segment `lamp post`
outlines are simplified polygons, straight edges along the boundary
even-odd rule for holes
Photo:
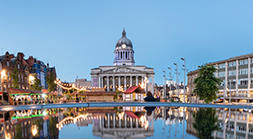
[[[170,86],[169,87],[170,91],[172,91],[171,86],[173,78],[172,73],[172,68],[168,67],[169,73]]]
[[[181,60],[185,63],[183,63],[184,77],[184,81],[183,86],[184,84],[184,91],[183,89],[184,93],[184,102],[185,104],[185,99],[186,91],[185,87],[186,77],[186,64],[185,60],[186,62],[185,58],[181,58]]]
[[[180,98],[179,97],[178,84],[178,73],[179,75],[178,71],[178,67],[177,63],[174,63],[174,64],[176,67],[175,71],[176,77],[176,89],[178,96],[179,100]]]

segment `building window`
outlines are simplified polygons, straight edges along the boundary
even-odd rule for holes
[[[7,60],[7,65],[9,68],[9,62]]]
[[[236,80],[234,79],[232,80],[228,80],[227,85],[231,86],[230,85],[230,82],[232,86],[235,86],[236,84]]]
[[[233,71],[228,71],[228,75],[231,76],[235,76],[236,74],[236,70],[231,70]]]
[[[244,75],[248,74],[248,69],[240,69],[239,71],[239,75]]]
[[[233,62],[229,62],[228,65],[230,67],[236,66],[236,61],[231,61]]]
[[[225,77],[225,72],[218,72],[218,77]]]
[[[242,79],[239,79],[238,83],[240,84],[238,85],[247,85],[248,83],[248,79],[246,78]]]
[[[251,64],[253,64],[253,58],[251,58]]]
[[[248,64],[248,59],[244,59],[239,61],[239,65],[244,65]]]
[[[218,68],[219,66],[219,69],[225,68],[225,63],[221,64],[219,64]]]

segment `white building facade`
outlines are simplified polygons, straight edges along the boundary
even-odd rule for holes
[[[126,37],[126,33],[123,29],[122,36],[118,41],[115,48],[114,53],[114,61],[112,66],[100,66],[96,68],[91,69],[91,76],[92,86],[95,87],[106,88],[107,91],[115,91],[116,89],[121,90],[127,90],[129,87],[134,86],[140,86],[146,90],[144,91],[150,91],[154,94],[154,69],[146,66],[135,65],[134,54],[133,46],[131,41]]]
[[[215,72],[215,76],[220,79],[221,79],[222,82],[219,87],[219,91],[217,95],[218,97],[223,98],[227,100],[232,99],[232,102],[242,102],[253,101],[253,54],[247,54],[249,55],[244,55],[230,58],[225,60],[210,63],[207,65],[212,65],[218,70]],[[188,73],[188,85],[190,93],[191,94],[192,94],[195,86],[194,84],[194,80],[197,76],[198,74],[198,70]]]

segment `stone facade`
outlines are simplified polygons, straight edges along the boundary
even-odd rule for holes
[[[134,86],[140,86],[146,90],[144,91],[150,91],[154,94],[154,70],[155,69],[144,66],[133,65],[135,64],[133,54],[133,48],[132,44],[130,40],[126,38],[126,35],[125,30],[123,30],[122,37],[117,43],[116,46],[114,53],[115,54],[114,61],[114,65],[112,66],[100,66],[96,68],[91,69],[91,77],[92,85],[93,87],[97,87],[106,88],[107,91],[115,91],[116,89],[123,90],[127,90],[129,87]],[[149,87],[150,82],[151,83],[151,87]]]

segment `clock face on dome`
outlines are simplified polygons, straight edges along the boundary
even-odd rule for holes
[[[122,44],[122,48],[126,48],[126,45],[124,44]]]

